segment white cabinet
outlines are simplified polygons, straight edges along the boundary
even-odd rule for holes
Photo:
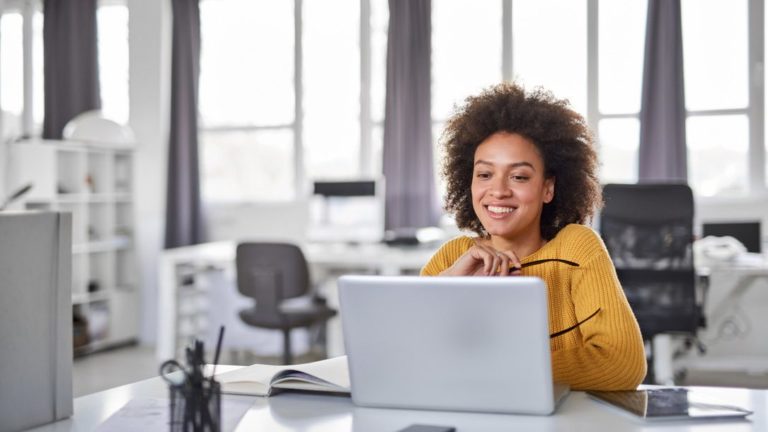
[[[76,352],[86,352],[112,345],[135,340],[138,334],[139,289],[134,242],[135,224],[133,194],[134,169],[133,147],[71,141],[38,140],[11,144],[8,150],[8,191],[31,183],[33,187],[17,206],[33,209],[57,210],[71,212],[73,221],[73,240],[72,301],[74,315],[87,323],[87,328],[75,325],[75,340]]]

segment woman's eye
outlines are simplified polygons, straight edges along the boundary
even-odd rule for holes
[[[476,174],[476,177],[483,179],[491,178],[490,177],[490,173],[482,172],[480,172]]]
[[[526,181],[530,178],[527,176],[518,175],[515,175],[511,176],[513,180],[518,181]]]

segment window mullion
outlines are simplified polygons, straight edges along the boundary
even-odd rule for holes
[[[513,40],[512,19],[513,7],[512,0],[502,0],[502,79],[506,81],[510,81],[514,78],[513,73]]]
[[[359,171],[361,175],[366,177],[373,175],[372,160],[371,93],[371,58],[372,54],[371,39],[371,27],[370,23],[371,13],[371,9],[370,0],[360,0],[360,7],[360,120],[360,148]]]
[[[764,89],[764,0],[749,0],[748,6],[749,34],[748,48],[749,64],[749,114],[750,142],[749,147],[749,175],[750,193],[764,192],[766,188],[765,157],[765,145],[764,140],[765,136]]]
[[[303,196],[305,192],[303,134],[303,63],[302,20],[303,0],[294,0],[294,63],[295,67],[294,80],[294,93],[295,97],[294,112],[294,197],[299,198]]]
[[[598,24],[599,26],[598,4],[598,0],[588,0],[587,5],[587,121],[590,128],[596,133],[601,115],[599,109],[599,54],[598,50],[599,42]]]
[[[28,1],[24,3],[22,11],[23,19],[22,31],[23,35],[23,95],[22,124],[22,134],[30,137],[33,133],[34,127],[34,105],[33,82],[34,78],[33,67],[33,47],[34,29],[33,24],[35,9],[35,3]]]

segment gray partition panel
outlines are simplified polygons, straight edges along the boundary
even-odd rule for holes
[[[72,317],[71,294],[71,215],[67,213],[39,212],[20,212],[16,213],[0,213],[0,431],[18,430],[67,417],[72,414]]]

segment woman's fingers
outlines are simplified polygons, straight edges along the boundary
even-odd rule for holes
[[[489,246],[479,244],[474,247],[478,247],[478,253],[483,256],[484,264],[484,274],[488,276],[506,276],[510,274],[510,265],[517,257],[513,253],[511,256],[507,253],[501,252]]]
[[[500,259],[499,276],[508,276],[510,273],[510,258],[507,254],[500,252],[496,253]]]
[[[515,267],[516,270],[520,270],[522,265],[521,261],[514,251],[510,250],[506,250],[508,251],[503,251],[502,253],[509,258],[509,262],[511,266]]]
[[[474,245],[443,274],[459,275],[509,276],[521,274],[521,261],[515,252],[511,250],[501,251],[497,250],[491,246],[477,239]]]

